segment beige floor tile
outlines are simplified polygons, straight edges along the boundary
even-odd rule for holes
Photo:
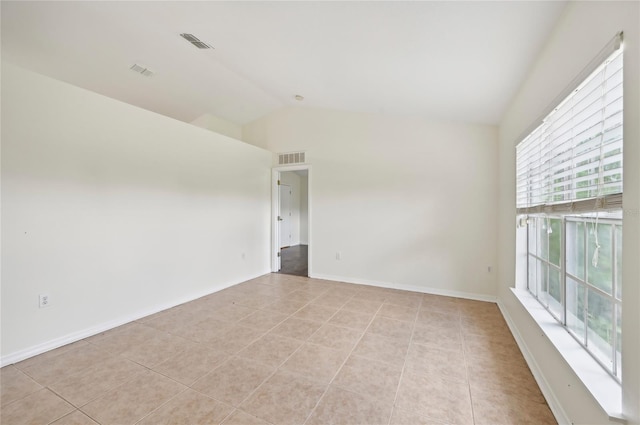
[[[247,317],[238,322],[239,324],[250,328],[254,328],[266,330],[270,330],[282,322],[287,319],[287,315],[265,310],[258,310]]]
[[[52,423],[52,425],[99,425],[99,424],[80,411],[77,410],[63,417]]]
[[[306,343],[287,360],[281,367],[281,369],[287,370],[309,378],[318,382],[328,384],[338,371],[348,356],[348,352],[340,351],[313,344]]]
[[[448,297],[443,295],[423,294],[422,297],[422,305],[426,306],[445,305],[455,305],[459,306],[461,298]]]
[[[463,341],[462,336],[459,330],[444,328],[439,326],[419,324],[415,327],[413,334],[412,342],[424,345],[443,348],[463,352]]]
[[[493,420],[500,418],[506,423],[531,424],[555,424],[557,423],[545,401],[537,402],[530,399],[527,395],[523,395],[501,390],[502,389],[493,390],[486,388],[483,390],[472,393],[472,399],[474,410],[474,417],[477,424],[488,424]]]
[[[177,381],[185,385],[191,385],[197,380],[217,367],[228,358],[228,354],[224,352],[216,350],[208,346],[202,345],[192,347],[178,354],[153,368],[153,370]]]
[[[94,365],[75,374],[66,376],[49,387],[62,397],[78,408],[97,398],[103,395],[112,389],[120,385],[133,378],[137,375],[146,371],[144,367],[121,357],[114,357],[102,362]]]
[[[479,384],[482,382],[489,383],[501,383],[509,380],[514,383],[520,385],[529,385],[533,382],[533,378],[531,372],[528,368],[515,363],[508,362],[504,362],[500,364],[496,364],[490,367],[486,364],[479,364],[471,361],[467,361],[467,368],[469,381]]]
[[[170,334],[161,334],[153,337],[136,346],[133,346],[121,353],[121,356],[133,361],[146,367],[151,368],[196,345],[192,341]]]
[[[333,325],[345,327],[355,329],[359,331],[364,331],[369,325],[374,316],[374,313],[361,313],[348,310],[340,309],[328,322]]]
[[[164,332],[147,325],[135,322],[132,322],[127,324],[93,336],[85,339],[89,343],[115,354],[119,354],[132,347],[140,344],[154,336],[164,334]]]
[[[382,401],[392,403],[395,398],[402,370],[402,366],[397,366],[371,360],[352,355],[342,367],[332,383],[332,385],[345,389]]]
[[[289,315],[293,314],[305,306],[308,302],[303,300],[289,299],[283,299],[281,298],[263,308],[268,311],[273,311],[282,314]]]
[[[345,303],[342,309],[358,313],[362,313],[375,314],[379,309],[382,305],[382,300],[361,299],[360,296],[356,296]]]
[[[463,337],[464,344],[471,347],[472,346],[482,348],[488,348],[497,349],[496,351],[510,350],[513,352],[519,352],[517,344],[511,335],[508,330],[498,334],[492,335],[479,335],[466,333],[462,333],[462,327],[460,330]]]
[[[309,338],[309,342],[330,348],[343,351],[351,350],[358,341],[362,334],[361,332],[351,329],[325,324],[313,335]]]
[[[387,425],[390,417],[392,405],[391,403],[383,403],[378,400],[371,399],[363,395],[351,392],[337,387],[331,386],[305,424],[306,425],[325,425],[329,424],[354,425]]]
[[[326,293],[313,300],[311,303],[313,305],[318,305],[338,309],[342,307],[348,301],[350,297],[346,297],[329,293]]]
[[[200,321],[194,325],[182,329],[174,335],[176,335],[189,340],[193,342],[205,344],[220,337],[224,333],[233,328],[233,324],[210,318],[202,318],[202,316]]]
[[[355,348],[353,354],[362,357],[399,366],[404,364],[407,351],[409,345],[409,341],[398,340],[373,334],[366,333]]]
[[[370,287],[366,287],[366,286],[361,288],[359,292],[353,298],[359,300],[372,302],[381,303],[385,301],[390,293],[381,288]]]
[[[275,424],[289,425],[302,424],[315,406],[327,387],[286,371],[279,371],[263,384],[247,401],[242,404],[242,409],[251,414]]]
[[[0,380],[1,402],[2,406],[25,397],[41,389],[43,387],[13,365],[12,365],[1,368],[0,373]]]
[[[230,354],[234,354],[243,349],[264,335],[267,331],[258,329],[245,327],[238,325],[234,325],[225,331],[204,342],[204,344],[208,345],[219,351],[223,351]]]
[[[325,294],[326,296],[337,297],[341,297],[346,301],[352,298],[361,292],[361,289],[351,286],[334,286],[336,287],[329,288]]]
[[[382,316],[398,320],[410,322],[414,322],[418,311],[417,307],[400,306],[392,304],[384,303],[378,312],[378,316]]]
[[[489,392],[519,396],[537,403],[546,403],[545,399],[533,376],[529,378],[515,380],[505,376],[498,376],[491,380],[483,379],[478,379],[474,376],[470,376],[469,380],[472,398],[478,395]]]
[[[166,310],[149,317],[141,319],[138,322],[150,327],[167,332],[175,334],[181,334],[185,328],[188,328],[195,325],[202,319],[198,311],[194,307],[194,311],[185,311],[174,308],[172,309]]]
[[[274,302],[277,301],[277,298],[273,296],[255,294],[253,295],[247,295],[238,299],[237,304],[246,307],[254,309],[261,309]]]
[[[76,349],[80,347],[90,345],[85,340],[81,340],[76,342],[69,344],[63,346],[46,352],[14,364],[14,366],[22,370],[31,366],[39,364],[43,364],[48,362],[55,357],[65,352]]]
[[[35,363],[21,370],[28,375],[41,385],[48,386],[65,377],[83,370],[97,363],[103,362],[113,356],[103,349],[89,344],[85,345],[80,345],[76,348],[64,352],[46,361]]]
[[[328,307],[311,303],[294,314],[293,317],[301,319],[309,320],[319,322],[326,322],[338,311],[338,307]]]
[[[227,418],[223,423],[223,425],[271,425],[270,423],[240,410],[237,410]]]
[[[51,351],[2,369],[2,421],[7,424],[55,421],[56,425],[90,425],[116,423],[199,423],[199,415],[210,423],[223,421],[228,425],[278,425],[282,423],[302,423],[310,412],[308,424],[395,425],[471,424],[475,418],[475,425],[519,424],[555,424],[555,420],[496,304],[277,274],[269,274]],[[155,369],[152,371],[125,358],[120,354]],[[237,408],[244,402],[253,414]],[[331,388],[321,397],[318,393],[331,383]],[[47,415],[58,409],[60,413],[52,420]],[[67,400],[87,411],[77,411]]]
[[[461,326],[459,316],[432,310],[426,309],[422,306],[419,311],[416,320],[416,325],[436,326],[454,332],[461,332]]]
[[[1,416],[2,423],[8,425],[46,425],[72,412],[75,408],[47,388],[43,388],[27,396],[2,407]]]
[[[445,379],[460,381],[464,383],[468,383],[466,368],[465,357],[460,351],[456,351],[441,349],[431,346],[426,346],[412,343],[408,351],[405,369],[413,373],[429,376],[436,376]]]
[[[221,308],[214,311],[211,317],[220,320],[234,323],[243,319],[256,311],[255,309],[250,308],[235,304],[231,304]]]
[[[417,310],[421,304],[422,294],[416,293],[407,293],[405,294],[389,294],[385,300],[385,304],[390,304],[405,307],[409,307]]]
[[[185,389],[186,387],[168,378],[148,370],[139,374],[125,383],[81,408],[83,412],[102,425],[122,425],[133,424]]]
[[[461,314],[461,308],[459,304],[456,299],[447,297],[424,295],[421,305],[421,309],[430,311],[437,312],[449,315],[458,316]]]
[[[237,406],[245,399],[274,372],[274,368],[245,359],[237,358],[231,358],[217,368],[194,383],[192,388],[216,399],[232,405]]]
[[[322,326],[322,323],[291,317],[269,332],[272,334],[305,341]]]
[[[402,341],[409,341],[411,337],[413,327],[413,323],[401,321],[380,316],[376,316],[367,330],[368,333],[379,335],[384,337],[396,339]]]
[[[396,401],[397,408],[413,412],[432,420],[445,422],[451,424],[462,425],[473,424],[472,410],[468,384],[457,381],[440,379],[412,373],[405,371],[402,378]]]
[[[514,406],[510,406],[508,417],[508,422],[513,423],[517,423],[527,425],[557,425],[557,422],[547,403],[536,403],[528,401]]]
[[[300,287],[300,291],[305,291],[317,295],[315,296],[320,296],[327,293],[328,289],[325,285],[317,280],[313,280],[309,279],[305,285]]]
[[[446,425],[446,422],[441,422],[437,421],[421,416],[417,413],[404,410],[396,408],[394,408],[391,419],[390,425]],[[495,422],[491,425],[498,425],[503,422]]]
[[[458,304],[463,312],[485,313],[488,314],[500,314],[499,308],[495,302],[491,302],[472,300],[460,298],[459,299],[455,299]]]
[[[222,403],[193,390],[186,390],[178,395],[146,417],[137,424],[141,425],[180,425],[184,424],[193,425],[214,425],[219,424],[233,411],[233,407]]]
[[[302,290],[297,290],[295,291],[290,293],[283,297],[285,299],[298,300],[307,302],[307,303],[318,297],[320,295],[309,292]]]
[[[507,424],[508,423],[508,413],[509,415],[508,407],[501,402],[497,403],[489,399],[476,397],[472,395],[472,401],[474,420],[474,425],[484,425]]]
[[[505,323],[499,322],[487,322],[483,323],[477,322],[473,322],[473,324],[465,324],[463,321],[461,324],[461,331],[463,335],[471,334],[489,338],[496,337],[500,338],[506,336],[509,332],[508,328]]]
[[[271,334],[267,334],[244,349],[239,352],[237,356],[271,366],[275,368],[284,362],[290,355],[302,345],[302,341]]]

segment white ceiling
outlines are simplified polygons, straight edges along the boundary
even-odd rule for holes
[[[437,119],[497,124],[565,6],[565,2],[542,1],[524,2],[438,2],[117,2],[2,2],[2,59],[35,71],[189,123],[206,112],[242,125],[284,106],[307,106],[354,111],[417,115]],[[198,50],[178,35],[187,32],[214,46],[215,50]],[[128,69],[135,62],[156,72],[149,79]],[[305,96],[303,103],[293,99],[296,93]]]

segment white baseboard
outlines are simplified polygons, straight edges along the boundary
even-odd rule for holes
[[[270,271],[265,271],[259,274],[247,276],[241,280],[229,282],[208,289],[202,292],[183,297],[174,301],[143,310],[88,328],[75,332],[5,355],[0,358],[0,367],[12,364],[63,346],[86,338],[131,322],[173,307],[186,303],[222,290],[238,284],[270,273]]]
[[[435,295],[439,295],[488,302],[496,302],[496,296],[452,290],[412,285],[396,284],[388,282],[376,281],[354,278],[320,274],[313,274],[312,278],[363,285],[403,290]]]
[[[560,403],[543,374],[542,371],[521,335],[513,320],[504,306],[502,302],[498,299],[497,304],[519,348],[546,400],[551,410],[559,424],[564,425],[570,425],[572,423]]]

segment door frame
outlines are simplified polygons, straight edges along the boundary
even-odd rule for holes
[[[307,186],[308,204],[307,220],[308,224],[308,275],[312,277],[312,251],[313,247],[312,242],[312,169],[311,165],[305,164],[300,165],[280,166],[272,167],[272,188],[271,192],[272,196],[271,236],[271,272],[278,272],[280,269],[280,257],[278,257],[280,250],[280,227],[277,219],[280,213],[278,180],[280,180],[280,172],[292,171],[307,170],[308,174]]]

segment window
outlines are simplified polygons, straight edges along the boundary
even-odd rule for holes
[[[561,216],[537,215],[528,217],[527,232],[527,288],[549,312],[552,316],[566,327],[569,332],[604,367],[619,380],[621,375],[621,303],[622,298],[621,283],[622,221],[619,213],[608,213],[606,218],[591,216]]]
[[[622,300],[621,269],[622,248],[623,138],[623,93],[622,52],[619,48],[620,35],[604,57],[580,83],[550,111],[542,123],[517,145],[517,176],[516,199],[520,226],[527,226],[527,288],[549,312],[603,367],[620,381]]]

